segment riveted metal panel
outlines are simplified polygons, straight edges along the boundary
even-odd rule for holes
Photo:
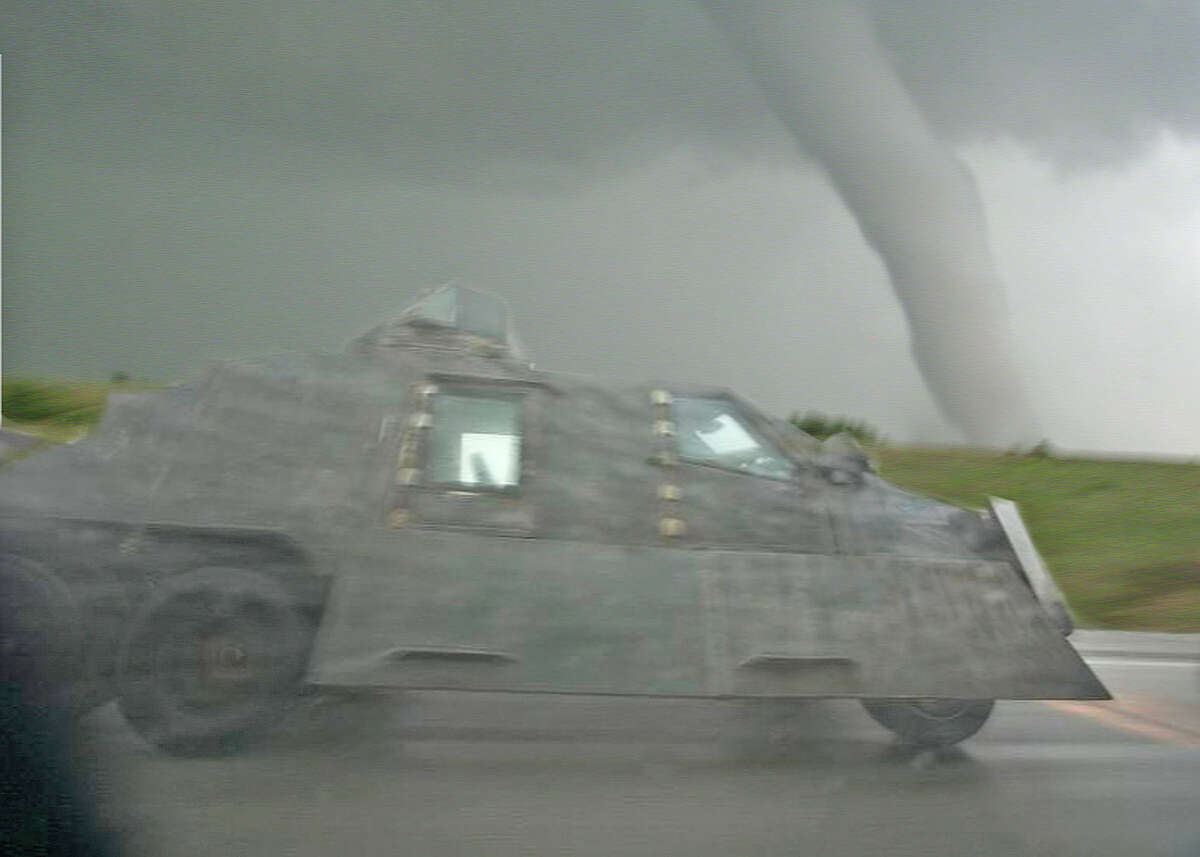
[[[0,513],[116,522],[122,537],[106,549],[124,563],[140,554],[148,527],[164,522],[208,529],[269,529],[287,537],[318,571],[338,578],[313,667],[314,678],[328,683],[670,695],[1103,697],[1103,689],[1052,625],[1015,566],[1001,526],[984,515],[902,492],[871,473],[861,457],[814,442],[767,418],[729,392],[545,374],[516,358],[506,345],[464,332],[400,322],[379,326],[342,355],[289,355],[223,364],[192,386],[114,406],[93,438],[7,465],[0,474]],[[425,484],[422,446],[436,392],[466,385],[523,391],[526,404],[526,469],[515,491],[457,492]],[[788,478],[764,478],[681,460],[669,420],[674,396],[724,396],[795,468]],[[95,552],[76,546],[79,561],[96,562]]]
[[[312,677],[321,683],[561,692],[702,695],[706,680],[697,577],[683,554],[648,548],[495,537],[465,533],[414,531],[394,534],[391,543],[377,542],[357,560],[358,572],[344,576],[335,590],[318,645]],[[464,650],[495,655],[471,660],[455,654]],[[409,649],[428,653],[422,658],[396,657]]]
[[[1003,563],[691,550],[415,533],[393,543],[394,563],[369,574],[370,557],[362,556],[361,572],[343,579],[326,619],[312,676],[317,682],[435,688],[699,696],[819,696],[1017,698],[1104,698],[1104,689],[1048,620],[1014,570]],[[426,653],[420,658],[399,657],[412,649]]]

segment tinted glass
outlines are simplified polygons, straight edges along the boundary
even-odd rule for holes
[[[506,337],[507,313],[505,305],[493,296],[461,288],[456,290],[458,303],[456,327],[465,331],[503,341]]]
[[[507,309],[504,303],[494,296],[457,286],[450,286],[434,292],[421,300],[411,311],[414,317],[501,341],[506,341],[508,332]]]
[[[516,398],[482,396],[459,394],[440,394],[435,398],[426,472],[428,481],[435,484],[454,484],[485,488],[504,488],[518,485],[521,459],[520,400]]]
[[[729,400],[718,398],[685,398],[675,398],[672,408],[677,434],[679,455],[684,458],[766,477],[786,479],[792,475],[792,467],[788,459],[765,441],[757,436]]]

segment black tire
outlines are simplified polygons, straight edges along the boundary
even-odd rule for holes
[[[148,741],[172,754],[193,756],[222,755],[239,750],[277,720],[295,700],[309,652],[312,634],[292,595],[277,581],[245,570],[233,568],[207,568],[183,574],[164,583],[137,614],[122,649],[118,681],[119,705],[127,721]]]
[[[39,703],[69,705],[82,671],[82,621],[69,588],[54,574],[30,562],[11,555],[0,555],[0,656],[5,680],[19,682],[28,699]]]
[[[897,735],[901,742],[911,747],[932,749],[951,746],[970,737],[979,731],[991,715],[994,705],[994,700],[971,700],[929,699],[925,700],[862,700],[863,707],[874,720]]]

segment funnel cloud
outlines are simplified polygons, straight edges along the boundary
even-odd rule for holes
[[[988,245],[985,221],[975,185],[965,166],[936,138],[884,56],[865,13],[850,0],[790,3],[699,0],[743,59],[774,110],[804,148],[819,161],[853,213],[866,239],[883,260],[909,324],[915,361],[944,415],[974,442],[995,445],[1029,442],[1037,438],[1036,423],[1013,358],[1002,287]]]

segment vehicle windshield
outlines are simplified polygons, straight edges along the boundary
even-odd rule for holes
[[[793,475],[793,465],[784,454],[755,433],[746,420],[731,402],[723,398],[680,397],[674,400],[673,413],[678,439],[678,454],[684,459],[717,466],[768,478],[787,479]]]

